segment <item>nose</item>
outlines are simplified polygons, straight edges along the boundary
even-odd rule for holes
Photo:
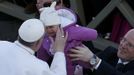
[[[128,46],[128,42],[126,41],[124,41],[119,44],[124,48],[126,48]]]

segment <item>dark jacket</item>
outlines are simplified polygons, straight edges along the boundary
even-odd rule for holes
[[[134,61],[132,61],[125,65],[122,72],[120,71],[119,71],[115,68],[118,61],[117,53],[117,49],[116,49],[112,47],[108,47],[107,49],[106,47],[106,51],[105,49],[103,53],[102,51],[102,53],[98,55],[102,60],[102,61],[100,65],[97,70],[95,70],[92,72],[93,73],[88,75],[133,75],[134,73]]]

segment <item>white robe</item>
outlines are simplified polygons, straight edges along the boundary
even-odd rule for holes
[[[66,75],[66,63],[64,53],[60,52],[57,52],[55,53],[53,61],[50,67],[49,66],[47,63],[35,57],[34,54],[33,50],[32,50],[29,48],[25,46],[24,46],[17,41],[14,43],[9,42],[5,41],[0,41],[0,75]]]

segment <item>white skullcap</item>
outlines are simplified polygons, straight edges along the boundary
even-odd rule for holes
[[[45,26],[49,26],[58,25],[60,24],[60,19],[57,12],[56,12],[55,8],[56,2],[53,2],[50,7],[41,8],[40,10],[41,12],[40,16],[40,20],[44,23]]]
[[[31,19],[27,20],[24,22],[23,23],[20,27],[18,31],[19,35],[21,39],[27,42],[33,42],[37,41],[43,36],[45,32],[43,23],[39,20],[37,19]]]

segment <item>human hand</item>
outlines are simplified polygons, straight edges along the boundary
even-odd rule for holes
[[[68,55],[73,59],[70,60],[75,61],[80,60],[84,62],[89,62],[89,60],[93,57],[93,53],[89,50],[91,49],[87,49],[89,48],[87,47],[83,45],[84,46],[75,47],[75,48],[70,50],[71,52],[72,53]]]
[[[51,38],[51,40],[53,43],[53,48],[55,51],[55,52],[59,51],[64,52],[64,47],[65,47],[68,36],[68,35],[67,31],[65,35],[64,32],[62,28],[58,28],[58,32],[57,30],[55,41]]]

